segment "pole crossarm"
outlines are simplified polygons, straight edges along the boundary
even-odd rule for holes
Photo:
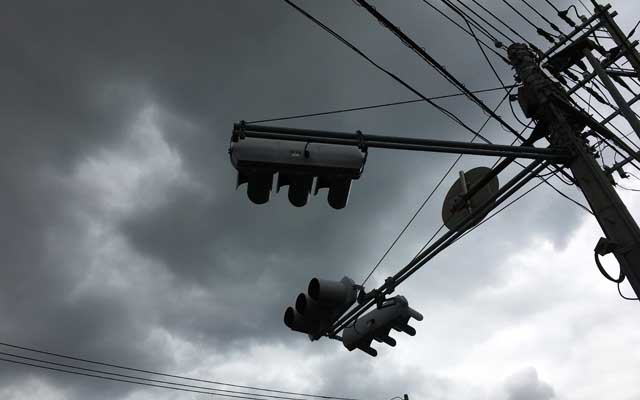
[[[636,72],[636,77],[640,77],[640,55],[635,48],[631,44],[626,36],[615,22],[613,18],[617,15],[615,12],[609,13],[607,8],[594,2],[596,13],[601,22],[610,34],[615,43],[626,52],[626,57],[634,68]]]
[[[592,23],[605,15],[612,6],[608,4],[602,7],[595,13],[571,32],[565,35],[565,40],[559,41],[540,56],[539,61],[541,61],[549,56],[568,42],[576,35]],[[590,28],[579,37],[575,42],[587,37],[604,25],[604,21],[599,21],[598,23]],[[610,14],[613,17],[617,15],[615,11]]]
[[[300,142],[358,146],[363,149],[370,148],[381,148],[459,154],[463,154],[548,160],[559,162],[566,161],[570,156],[568,152],[560,148],[537,148],[529,145],[515,146],[491,144],[415,138],[375,135],[367,134],[303,129],[246,124],[242,123],[234,124],[232,139],[237,140],[244,137],[253,138],[296,141]]]

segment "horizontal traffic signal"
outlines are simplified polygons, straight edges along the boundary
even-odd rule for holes
[[[312,190],[316,196],[321,189],[328,189],[328,203],[335,209],[343,209],[347,204],[352,180],[359,179],[363,170],[367,154],[355,146],[255,138],[240,138],[234,135],[229,152],[232,164],[238,170],[237,187],[246,183],[248,197],[253,203],[260,204],[268,203],[273,187],[273,176],[277,174],[277,191],[284,187],[288,187],[288,197],[291,204],[298,207],[306,205]]]

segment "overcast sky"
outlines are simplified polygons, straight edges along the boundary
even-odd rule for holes
[[[0,341],[140,368],[244,385],[380,400],[408,393],[412,399],[500,399],[504,400],[599,399],[640,400],[640,323],[638,303],[622,300],[593,264],[593,248],[602,233],[591,216],[544,185],[444,252],[397,289],[424,317],[414,337],[396,333],[396,348],[377,344],[378,358],[347,350],[337,341],[313,342],[283,326],[282,313],[313,276],[337,280],[346,275],[361,282],[456,156],[371,149],[363,177],[354,183],[348,207],[337,212],[327,205],[325,195],[314,196],[305,208],[292,207],[282,192],[260,207],[248,201],[245,188],[235,189],[236,175],[227,153],[233,123],[409,99],[416,97],[279,0],[36,2],[20,0],[5,4],[0,19],[0,125],[3,141],[0,151]],[[454,89],[353,2],[299,0],[299,4],[428,96],[455,93]],[[419,0],[375,1],[375,5],[473,90],[499,86],[473,41]],[[205,399],[202,395],[110,382],[0,362],[0,399],[33,399]],[[426,103],[272,123],[276,125],[468,141],[470,135]],[[405,265],[440,225],[441,203],[458,170],[494,164],[492,158],[464,157],[369,282],[376,285]],[[483,1],[542,49],[549,45],[501,1]],[[487,117],[468,100],[459,98],[439,101],[477,129]],[[625,33],[635,25],[640,9],[635,0],[611,1]],[[482,132],[494,142],[508,144],[514,138],[493,121]],[[640,216],[639,196],[622,192],[631,212]],[[493,57],[504,82],[513,84],[513,71]],[[584,204],[582,194],[554,179],[554,185]],[[493,108],[505,93],[498,91],[480,96]],[[551,19],[555,13],[543,0],[528,0]],[[521,0],[509,1],[535,19]],[[517,126],[507,106],[498,112]],[[626,282],[621,290],[633,295]]]

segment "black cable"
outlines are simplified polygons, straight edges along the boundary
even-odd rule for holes
[[[557,7],[557,6],[553,4],[550,0],[545,0],[547,4],[551,6],[556,12],[560,12],[560,11]]]
[[[420,99],[416,99],[412,100],[407,100],[360,107],[348,108],[321,112],[302,114],[296,115],[251,121],[245,122],[248,124],[262,123],[269,122],[295,119],[335,114],[356,111],[373,109],[414,103],[423,102],[426,100]],[[435,100],[455,97],[464,96],[466,95],[460,91],[459,93],[429,97],[430,100]],[[473,93],[483,93],[507,89],[517,86],[518,85],[512,85],[505,88],[501,87],[498,87],[473,91]]]
[[[506,0],[502,0],[503,4],[504,3],[519,16],[535,29],[538,34],[543,37],[547,40],[552,43],[556,42],[555,38],[543,29],[536,25],[510,3]]]
[[[114,368],[136,372],[138,372],[167,377],[192,381],[232,387],[276,393],[310,397],[337,400],[355,400],[357,399],[344,398],[332,396],[310,394],[270,389],[251,386],[240,385],[203,379],[193,378],[136,368],[115,364],[108,363],[77,357],[51,352],[29,347],[16,345],[4,342],[0,342],[0,346],[2,346],[61,358]]]
[[[624,295],[623,294],[620,288],[620,283],[617,283],[617,287],[619,295],[624,299],[626,300],[635,301],[640,301],[640,298],[634,298],[628,297]]]
[[[496,70],[493,64],[484,50],[480,44],[479,40],[475,34],[468,20],[465,20],[472,35],[478,45],[478,47],[487,63],[500,84],[504,87],[504,83],[502,79]],[[528,124],[523,123],[517,115],[509,98],[508,104],[511,111],[517,122],[523,126],[528,128]]]
[[[469,91],[464,84],[460,82],[422,48],[405,35],[395,26],[364,0],[357,0],[359,4],[363,6],[380,22],[388,29],[390,29],[401,41],[404,44],[421,57],[447,80],[460,90],[467,94],[467,97],[476,103],[486,112],[508,129],[521,140],[525,140],[523,136],[490,109],[478,98]],[[491,143],[487,138],[475,131],[463,122],[456,116],[429,100],[419,92],[392,73],[378,65],[361,51],[328,27],[295,4],[290,0],[283,0],[289,5],[322,28],[344,44],[360,55],[377,68],[388,75],[444,113],[467,130],[480,138],[487,143]],[[547,184],[564,197],[584,208],[581,204],[572,199],[560,191],[549,183]]]
[[[573,203],[588,213],[592,215],[595,215],[588,207],[582,204],[581,203],[562,192],[558,189],[552,185],[548,185],[560,195]]]
[[[504,87],[505,86],[503,81],[498,73],[495,68],[493,64],[484,50],[480,44],[479,40],[477,36],[473,30],[469,21],[465,17],[465,22],[467,25],[479,49],[488,65],[502,87]]]
[[[515,198],[505,205],[491,214],[460,236],[456,241],[456,242],[464,237],[482,225],[490,220],[516,202],[525,196],[536,188],[542,185],[547,180],[542,180],[535,185]]]
[[[477,18],[511,43],[515,43],[517,41],[498,28],[482,16],[475,10],[460,0],[456,0],[459,4],[473,14]],[[441,0],[446,4],[452,9],[458,13],[463,19],[472,21],[476,26],[480,27],[482,25],[476,21],[473,17],[469,15],[457,6],[454,5],[451,0]],[[486,29],[483,26],[482,29]]]
[[[496,70],[493,64],[484,50],[480,44],[479,40],[477,36],[474,32],[468,20],[464,19],[473,37],[476,41],[478,47],[487,63],[500,84],[504,87],[504,83],[502,79]],[[528,127],[528,125],[522,122],[517,115],[510,100],[508,102],[511,111],[517,122],[526,127]]]
[[[592,15],[592,13],[590,9],[584,4],[582,0],[578,0],[578,1],[585,9],[589,15]],[[577,13],[577,8],[576,11]]]
[[[509,129],[510,132],[524,140],[526,140],[519,133],[498,115],[494,112],[476,96],[470,92],[463,83],[454,76],[441,64],[407,35],[403,32],[395,25],[368,3],[364,0],[357,0],[360,5],[364,7],[367,11],[387,29],[393,33],[401,42],[426,62],[433,68],[445,79],[457,88],[467,94],[467,98],[476,104],[486,113],[496,119],[500,124]],[[491,143],[488,139],[484,138],[487,143]],[[467,127],[470,132],[474,131]]]
[[[632,29],[627,36],[627,39],[631,38],[640,24],[640,21],[638,21],[634,27]]]
[[[636,192],[640,192],[640,189],[638,189],[628,188],[623,186],[618,183],[617,182],[616,186],[626,191]]]
[[[526,0],[521,0],[526,6],[532,10],[548,24],[551,28],[557,32],[562,35],[564,35],[564,34],[560,28],[546,17],[546,16],[541,13],[533,6]]]
[[[422,1],[441,15],[446,19],[455,25],[463,31],[469,35],[472,33],[467,30],[460,24],[444,12],[438,8],[433,5],[429,0],[422,0]],[[510,65],[509,60],[507,59],[493,48],[481,40],[480,41],[485,48],[491,51],[503,60],[506,64]],[[500,42],[495,40],[497,39],[491,35],[487,36],[494,41],[495,46],[502,48],[505,46]],[[481,31],[486,37],[487,35],[484,31]]]
[[[608,272],[605,270],[600,261],[598,252],[594,250],[594,259],[597,267],[601,274],[608,280],[615,283],[621,283],[625,280],[625,276],[624,272],[620,269],[618,278],[614,278],[610,276]]]
[[[447,80],[460,90],[467,94],[467,97],[473,101],[478,105],[486,112],[498,121],[517,137],[524,141],[524,137],[490,109],[478,98],[467,89],[465,85],[460,82],[441,65],[420,47],[401,32],[398,28],[385,18],[364,0],[357,0],[359,5],[362,5],[382,23],[386,28],[391,30],[401,41],[404,44],[421,57]],[[283,0],[289,5],[322,28],[377,68],[413,92],[444,113],[467,130],[480,138],[487,143],[491,143],[487,138],[475,131],[450,112],[427,99],[419,92],[395,75],[377,64],[352,44],[311,15],[295,4],[290,0]],[[561,192],[551,184],[547,184],[560,194]],[[563,194],[562,193],[562,196],[567,198],[574,202],[576,201]]]
[[[174,390],[193,393],[216,395],[216,393],[206,391],[183,388],[172,386],[168,386],[125,379],[86,373],[77,371],[67,370],[60,368],[52,367],[14,360],[4,358],[0,358],[0,361],[23,365],[33,367],[66,373],[70,374],[96,378],[106,380],[140,385]],[[226,397],[235,397],[250,400],[261,400],[257,398],[223,395]]]
[[[442,177],[429,194],[415,212],[407,223],[399,233],[363,281],[360,286],[364,286],[365,284],[381,264],[402,236],[439,188],[449,174],[461,159],[464,154],[459,154],[452,164],[447,170]],[[508,97],[510,93],[510,89],[494,109],[498,110],[503,103]],[[491,120],[489,116],[478,130],[478,132],[481,132]],[[474,141],[477,137],[473,137],[470,142]]]
[[[513,107],[513,105],[511,101],[509,101],[509,106],[512,114],[518,123],[527,128],[528,129],[531,129],[529,128],[528,128],[528,124],[525,124],[518,116]]]
[[[497,42],[497,39],[485,28],[472,17],[460,8],[448,0],[441,0],[445,5],[451,9],[457,14],[461,16],[465,20],[470,20],[481,32],[485,32],[493,37]],[[488,21],[481,16],[474,10],[469,7],[463,2],[459,2],[462,6],[468,10],[479,19],[504,38],[511,43],[516,42],[512,38],[499,29],[498,29]]]
[[[539,49],[535,45],[525,38],[519,33],[488,9],[483,5],[476,0],[471,1],[492,17],[526,43],[533,49],[539,52]]]
[[[355,52],[379,70],[387,75],[444,114],[456,123],[471,133],[476,135],[476,132],[453,113],[430,100],[417,90],[388,70],[384,68],[375,62],[359,49],[352,44],[337,33],[294,3],[290,0],[283,0],[283,1],[310,20]],[[480,135],[478,136],[487,143],[491,143],[484,136]],[[467,93],[465,89],[461,91]]]
[[[35,358],[9,353],[0,351],[0,355],[8,356],[25,360],[33,361],[45,364],[77,370],[106,375],[122,378],[135,379],[147,382],[158,383],[166,385],[171,385],[189,388],[193,389],[210,390],[210,394],[220,396],[234,398],[259,400],[272,399],[295,400],[302,400],[296,397],[277,396],[273,395],[254,393],[243,392],[213,388],[204,386],[200,386],[155,379],[141,377],[82,367]],[[260,396],[262,399],[249,396]]]
[[[577,17],[582,20],[582,16],[583,18],[582,14],[581,16],[577,8],[574,4],[571,4],[567,9],[567,11],[571,10],[573,8],[574,11]]]

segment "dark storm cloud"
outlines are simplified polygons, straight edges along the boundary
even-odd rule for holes
[[[410,94],[280,2],[114,2],[89,4],[81,1],[56,4],[17,2],[7,9],[0,25],[0,81],[7,95],[0,98],[3,145],[0,160],[0,221],[0,247],[3,278],[0,284],[0,337],[99,359],[163,369],[177,365],[171,355],[148,338],[158,328],[212,352],[224,352],[247,341],[288,341],[295,336],[282,327],[281,314],[314,275],[336,280],[346,274],[361,279],[440,176],[453,156],[372,151],[363,178],[354,183],[349,207],[341,212],[332,211],[320,195],[302,209],[291,208],[282,192],[261,208],[250,203],[243,190],[234,191],[235,175],[226,151],[233,121],[411,98]],[[180,159],[189,178],[207,190],[201,191],[172,187],[164,203],[127,212],[120,216],[94,215],[97,195],[79,190],[70,179],[84,161],[102,151],[116,151],[141,112],[150,105],[158,110],[154,123]],[[306,6],[428,95],[452,93],[452,88],[351,2],[333,2],[326,8],[310,2]],[[470,136],[427,105],[421,104],[396,109],[290,122],[289,126],[467,140]],[[411,3],[404,8],[380,4],[406,28],[473,89],[494,86],[486,66],[477,65],[478,51],[436,15]],[[106,264],[136,287],[127,289],[77,292],[90,277],[97,244],[86,239],[92,217],[110,226],[135,254],[156,263],[152,266]],[[559,238],[576,226],[579,213],[563,206],[530,233]],[[423,217],[410,242],[421,241],[440,224],[438,208],[452,177],[431,204],[436,206]],[[490,269],[468,272],[468,265],[457,262],[458,288],[478,286],[492,277]],[[546,196],[532,197],[531,211],[505,223],[505,231],[533,223],[550,199]],[[445,102],[477,127],[485,117],[463,99]],[[91,386],[72,384],[72,377],[52,381],[75,390],[75,398],[87,398]],[[118,398],[128,389],[106,384],[100,387],[103,398]],[[503,143],[511,139],[493,123],[486,135]],[[434,280],[434,296],[447,295],[451,281]],[[2,370],[4,382],[15,381],[17,376]],[[152,278],[169,274],[169,283],[160,284]],[[461,166],[476,166],[480,159],[470,158]],[[391,271],[409,258],[395,258]],[[484,97],[494,105],[501,93]]]

